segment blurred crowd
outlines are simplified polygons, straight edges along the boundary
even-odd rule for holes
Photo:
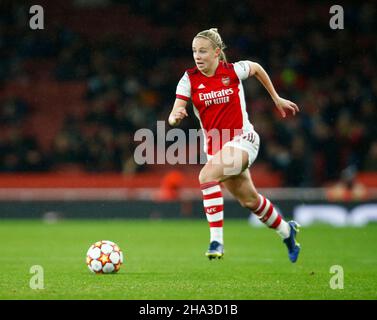
[[[0,124],[11,129],[7,135],[0,133],[0,172],[27,171],[48,171],[63,163],[80,164],[84,170],[98,172],[133,172],[144,169],[133,163],[133,133],[140,128],[155,128],[157,120],[166,120],[175,97],[176,86],[185,69],[192,66],[191,39],[198,31],[216,26],[227,46],[226,53],[229,61],[250,60],[258,62],[267,70],[279,94],[297,103],[301,111],[296,117],[280,118],[264,88],[254,79],[247,80],[244,85],[250,119],[261,137],[261,147],[257,162],[267,164],[271,170],[281,172],[286,186],[317,186],[339,178],[341,170],[351,165],[361,171],[377,171],[377,75],[376,71],[377,45],[375,37],[376,23],[376,5],[369,3],[345,6],[345,30],[332,30],[329,26],[329,9],[327,5],[309,1],[304,5],[292,0],[273,5],[257,1],[244,1],[235,4],[228,1],[188,2],[164,1],[94,1],[103,6],[127,7],[129,14],[143,21],[156,35],[137,30],[128,30],[133,36],[124,39],[115,35],[98,36],[98,41],[89,40],[86,36],[66,25],[55,22],[43,31],[31,31],[24,26],[29,16],[28,7],[16,1],[6,1],[0,7],[0,91],[10,82],[33,80],[33,75],[23,68],[25,59],[48,59],[53,62],[50,79],[62,82],[81,81],[86,83],[86,93],[82,98],[87,107],[82,114],[67,114],[49,150],[42,150],[38,145],[38,137],[23,133],[22,126],[37,106],[18,97],[0,98]],[[183,129],[200,128],[193,112],[189,109],[190,117],[183,124]],[[86,1],[78,1],[83,15]]]

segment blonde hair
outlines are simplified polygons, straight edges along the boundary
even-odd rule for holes
[[[198,37],[207,39],[211,42],[214,49],[219,48],[220,48],[221,52],[220,53],[219,59],[225,62],[227,62],[226,56],[223,50],[226,48],[226,47],[219,33],[217,28],[210,28],[210,29],[199,32],[194,38],[198,38]]]

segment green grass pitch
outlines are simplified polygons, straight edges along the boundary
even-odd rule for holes
[[[225,240],[225,259],[210,261],[203,255],[208,246],[209,234],[207,222],[192,220],[129,220],[79,221],[71,220],[50,224],[39,221],[25,221],[3,220],[0,224],[0,299],[126,299],[130,300],[181,299],[247,300],[258,299],[377,299],[377,224],[371,224],[364,228],[337,228],[321,225],[301,228],[298,239],[303,248],[297,264],[289,263],[286,248],[277,234],[267,228],[252,228],[246,220],[226,220],[224,232]],[[125,261],[118,274],[98,275],[90,273],[85,263],[86,250],[97,240],[111,240],[119,244],[125,255]],[[32,290],[29,284],[32,275],[29,268],[34,265],[41,265],[44,270],[44,290]],[[331,265],[341,265],[344,271],[344,289],[331,290],[329,283],[333,275],[330,270]]]

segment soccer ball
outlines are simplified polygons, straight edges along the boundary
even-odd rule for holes
[[[123,254],[118,245],[111,241],[105,240],[101,240],[103,241],[98,241],[91,245],[87,253],[86,258],[86,263],[90,271],[94,273],[100,274],[105,273],[105,274],[118,272],[123,261]]]

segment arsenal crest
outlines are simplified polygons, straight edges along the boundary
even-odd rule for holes
[[[227,77],[222,77],[222,81],[223,85],[228,86],[230,83],[230,79],[227,75]]]

